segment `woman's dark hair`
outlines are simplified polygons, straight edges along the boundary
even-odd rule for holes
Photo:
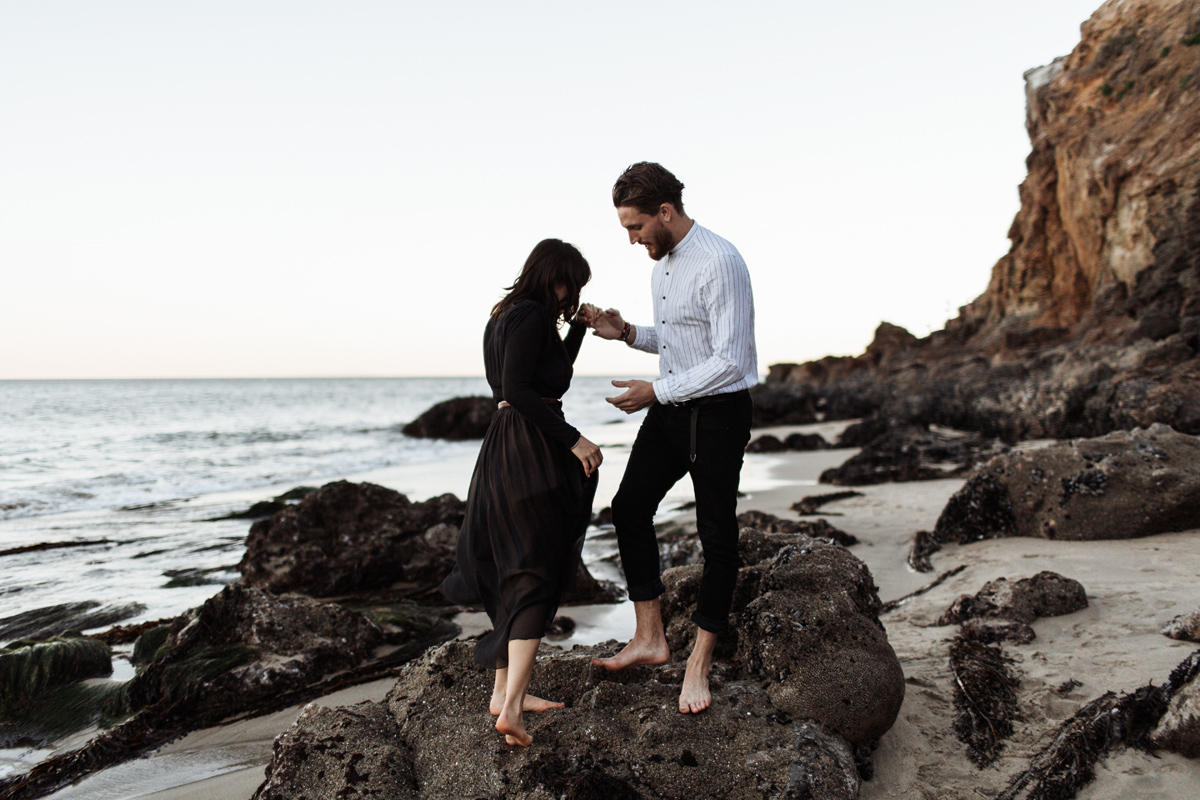
[[[683,214],[682,190],[686,187],[673,174],[657,163],[649,162],[639,162],[628,167],[617,180],[613,187],[612,195],[615,207],[633,207],[643,214],[656,215],[663,203],[671,203],[679,214]]]
[[[508,293],[492,308],[491,317],[497,317],[509,308],[525,300],[535,300],[550,310],[555,319],[567,321],[574,317],[579,307],[581,289],[590,281],[591,273],[589,264],[577,248],[558,239],[544,239],[533,248],[515,282],[504,290]],[[565,298],[559,302],[555,288],[560,285],[565,286],[567,290]]]

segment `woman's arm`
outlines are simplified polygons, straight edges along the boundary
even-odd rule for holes
[[[504,361],[502,373],[502,391],[504,399],[519,413],[543,431],[547,436],[568,448],[573,447],[581,437],[579,431],[553,412],[532,385],[533,376],[539,356],[546,340],[548,315],[543,309],[535,308],[528,311],[509,326],[504,344]],[[505,313],[518,312],[523,309],[514,308]]]

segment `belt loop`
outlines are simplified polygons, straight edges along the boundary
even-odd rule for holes
[[[690,456],[691,462],[695,463],[697,456],[697,428],[698,416],[700,409],[699,405],[693,406],[690,418]]]

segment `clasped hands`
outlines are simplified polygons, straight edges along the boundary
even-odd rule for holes
[[[584,303],[576,314],[576,319],[591,328],[594,335],[604,339],[615,340],[620,338],[626,323],[617,309],[602,310],[594,305]],[[643,380],[613,380],[612,385],[619,388],[626,388],[625,392],[615,397],[607,397],[606,401],[628,414],[634,413],[653,404],[657,399],[651,383]]]

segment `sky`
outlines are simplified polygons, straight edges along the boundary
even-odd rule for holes
[[[683,180],[685,209],[694,220],[734,243],[752,272],[760,365],[862,352],[882,319],[925,336],[985,289],[993,265],[1004,253],[1028,153],[1023,72],[1070,52],[1099,0],[911,0],[649,3],[262,1],[163,2],[0,0],[0,379],[73,378],[481,375],[481,335],[489,311],[537,241],[554,236],[578,245],[594,270],[583,300],[620,309],[631,322],[649,319],[651,259],[621,230],[611,203],[611,183],[633,161],[658,161]],[[586,342],[575,368],[578,374],[645,375],[657,372],[653,357],[598,338]]]

